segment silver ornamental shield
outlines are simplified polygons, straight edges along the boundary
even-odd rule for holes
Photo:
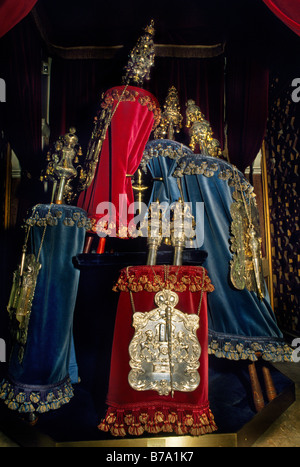
[[[190,392],[196,389],[200,382],[200,377],[198,372],[201,349],[196,333],[199,326],[199,317],[195,314],[186,314],[175,308],[179,299],[175,292],[164,289],[155,295],[156,308],[148,312],[134,312],[133,317],[133,325],[135,333],[129,345],[130,365],[131,369],[128,376],[129,385],[137,391],[154,390],[161,395],[167,395],[171,392],[173,397],[174,391]]]

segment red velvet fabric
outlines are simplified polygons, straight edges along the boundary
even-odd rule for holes
[[[109,220],[116,225],[116,235],[123,227],[127,228],[129,222],[135,214],[128,214],[128,207],[134,200],[130,174],[134,174],[140,163],[145,146],[152,130],[159,107],[158,102],[151,93],[140,88],[128,86],[121,101],[119,102],[124,86],[109,89],[103,99],[107,102],[113,99],[112,112],[116,108],[102,146],[100,158],[94,179],[86,192],[82,193],[78,201],[78,206],[82,207],[96,223],[102,218],[107,217],[107,212],[97,206],[103,202],[111,202],[115,208],[114,214]],[[125,195],[125,203],[119,203],[119,195]],[[94,229],[97,231],[97,224]]]
[[[99,425],[99,430],[110,431],[114,436],[139,435],[145,433],[174,432],[179,435],[188,433],[192,435],[199,435],[217,430],[214,419],[209,407],[208,394],[208,379],[207,292],[212,291],[213,287],[204,268],[191,266],[170,266],[168,275],[169,281],[164,283],[164,266],[139,266],[130,268],[129,273],[130,280],[126,282],[127,271],[123,269],[116,289],[121,290],[116,318],[112,352],[109,386],[107,398],[108,409],[106,415]],[[200,300],[202,295],[201,307],[199,312],[200,322],[197,335],[201,347],[200,364],[198,371],[200,375],[200,384],[193,392],[183,392],[175,391],[174,395],[161,396],[154,390],[136,391],[128,384],[128,376],[130,369],[128,348],[134,334],[132,323],[133,312],[130,299],[129,288],[132,292],[136,312],[147,312],[157,307],[154,301],[155,294],[164,287],[175,291],[179,297],[179,301],[175,308],[187,314],[197,314]],[[162,279],[157,283],[152,270]]]
[[[0,37],[2,37],[26,16],[27,16],[38,0],[2,0],[0,3]]]
[[[298,35],[300,36],[300,0],[288,0],[290,1],[282,0],[263,0],[264,2],[274,14],[288,26],[292,30]]]

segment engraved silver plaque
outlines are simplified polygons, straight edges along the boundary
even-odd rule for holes
[[[156,308],[148,312],[134,312],[133,317],[133,325],[135,332],[129,346],[130,364],[131,369],[128,376],[128,381],[131,387],[137,391],[154,390],[163,395],[173,394],[175,390],[183,392],[190,392],[196,389],[201,381],[198,370],[201,347],[197,337],[196,332],[199,327],[199,317],[195,314],[184,313],[175,308],[179,299],[177,293],[164,289],[155,295]]]

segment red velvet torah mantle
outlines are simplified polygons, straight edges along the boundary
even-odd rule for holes
[[[110,375],[107,399],[108,409],[98,428],[115,436],[125,436],[130,435],[137,436],[147,433],[168,433],[198,435],[209,433],[217,430],[213,415],[210,410],[208,396],[208,377],[207,292],[212,292],[214,288],[204,268],[196,266],[134,266],[122,270],[114,290],[120,292],[116,318],[112,350]],[[200,381],[197,387],[189,392],[175,390],[173,394],[162,395],[156,390],[137,390],[130,385],[128,377],[131,370],[129,350],[129,346],[134,336],[135,330],[133,326],[133,311],[145,313],[157,308],[154,300],[155,294],[163,289],[171,290],[177,293],[179,300],[175,308],[188,315],[199,314],[199,326],[195,333],[201,347],[198,370]]]
[[[130,86],[117,86],[106,91],[101,106],[104,110],[110,108],[112,112],[112,117],[103,142],[98,163],[93,181],[86,191],[82,192],[77,204],[85,210],[94,223],[93,230],[99,234],[106,233],[113,236],[127,237],[127,229],[129,221],[135,215],[128,212],[128,208],[134,200],[131,178],[139,166],[145,146],[152,130],[158,123],[160,119],[160,107],[155,97],[149,92],[141,88]],[[103,203],[110,203],[109,213]]]

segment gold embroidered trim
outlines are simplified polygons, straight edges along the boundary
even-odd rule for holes
[[[258,354],[261,354],[261,359],[272,362],[283,362],[292,361],[292,350],[288,344],[278,343],[259,342],[254,340],[250,343],[244,343],[240,342],[236,343],[232,343],[230,339],[220,342],[216,339],[213,338],[209,340],[208,349],[208,354],[213,355],[217,358],[225,358],[231,360],[243,360],[258,361]]]
[[[130,272],[130,268],[127,275],[126,270],[122,270],[119,278],[113,289],[114,291],[133,292],[139,292],[144,290],[148,292],[158,292],[163,288],[168,290],[172,290],[176,292],[182,292],[186,291],[195,292],[201,291],[208,292],[214,292],[214,287],[205,270],[205,274],[204,279],[202,274],[198,274],[194,271],[189,271],[189,274],[184,274],[178,277],[173,273],[169,273],[166,281],[163,276],[162,278],[159,272],[156,271],[156,275],[154,278],[151,273],[149,274],[145,272],[139,276],[135,273]]]
[[[117,409],[113,407],[109,407],[104,418],[98,426],[101,431],[109,432],[114,436],[119,436],[124,437],[128,435],[139,436],[145,433],[157,434],[158,433],[176,433],[176,435],[184,435],[189,434],[193,436],[203,435],[207,433],[212,433],[218,429],[211,411],[208,405],[200,407],[196,406],[190,407],[165,407],[162,403],[162,406],[142,407],[131,409],[123,408]]]
[[[103,101],[101,104],[101,108],[104,109],[113,108],[114,101],[121,102],[126,102],[124,101],[134,102],[137,100],[142,105],[146,105],[149,111],[153,112],[154,116],[154,128],[158,125],[161,117],[161,111],[155,99],[148,95],[141,94],[138,90],[128,89],[120,93],[120,89],[112,88],[105,93],[103,97]]]
[[[57,226],[59,220],[63,215],[63,211],[54,209],[52,213],[51,210],[43,216],[42,216],[36,211],[33,212],[30,217],[26,219],[25,223],[29,226],[33,226],[36,225],[40,227],[47,226]],[[73,227],[75,225],[79,228],[84,228],[89,231],[92,227],[92,221],[82,212],[76,211],[74,212],[70,211],[70,215],[65,217],[63,221],[62,221],[65,226]]]
[[[69,377],[54,387],[49,387],[49,389],[45,389],[41,385],[41,390],[37,389],[31,389],[19,387],[5,379],[0,385],[0,399],[4,401],[4,402],[10,410],[14,410],[20,413],[31,413],[36,412],[41,414],[49,411],[58,409],[63,405],[69,403],[74,394],[72,385]]]

